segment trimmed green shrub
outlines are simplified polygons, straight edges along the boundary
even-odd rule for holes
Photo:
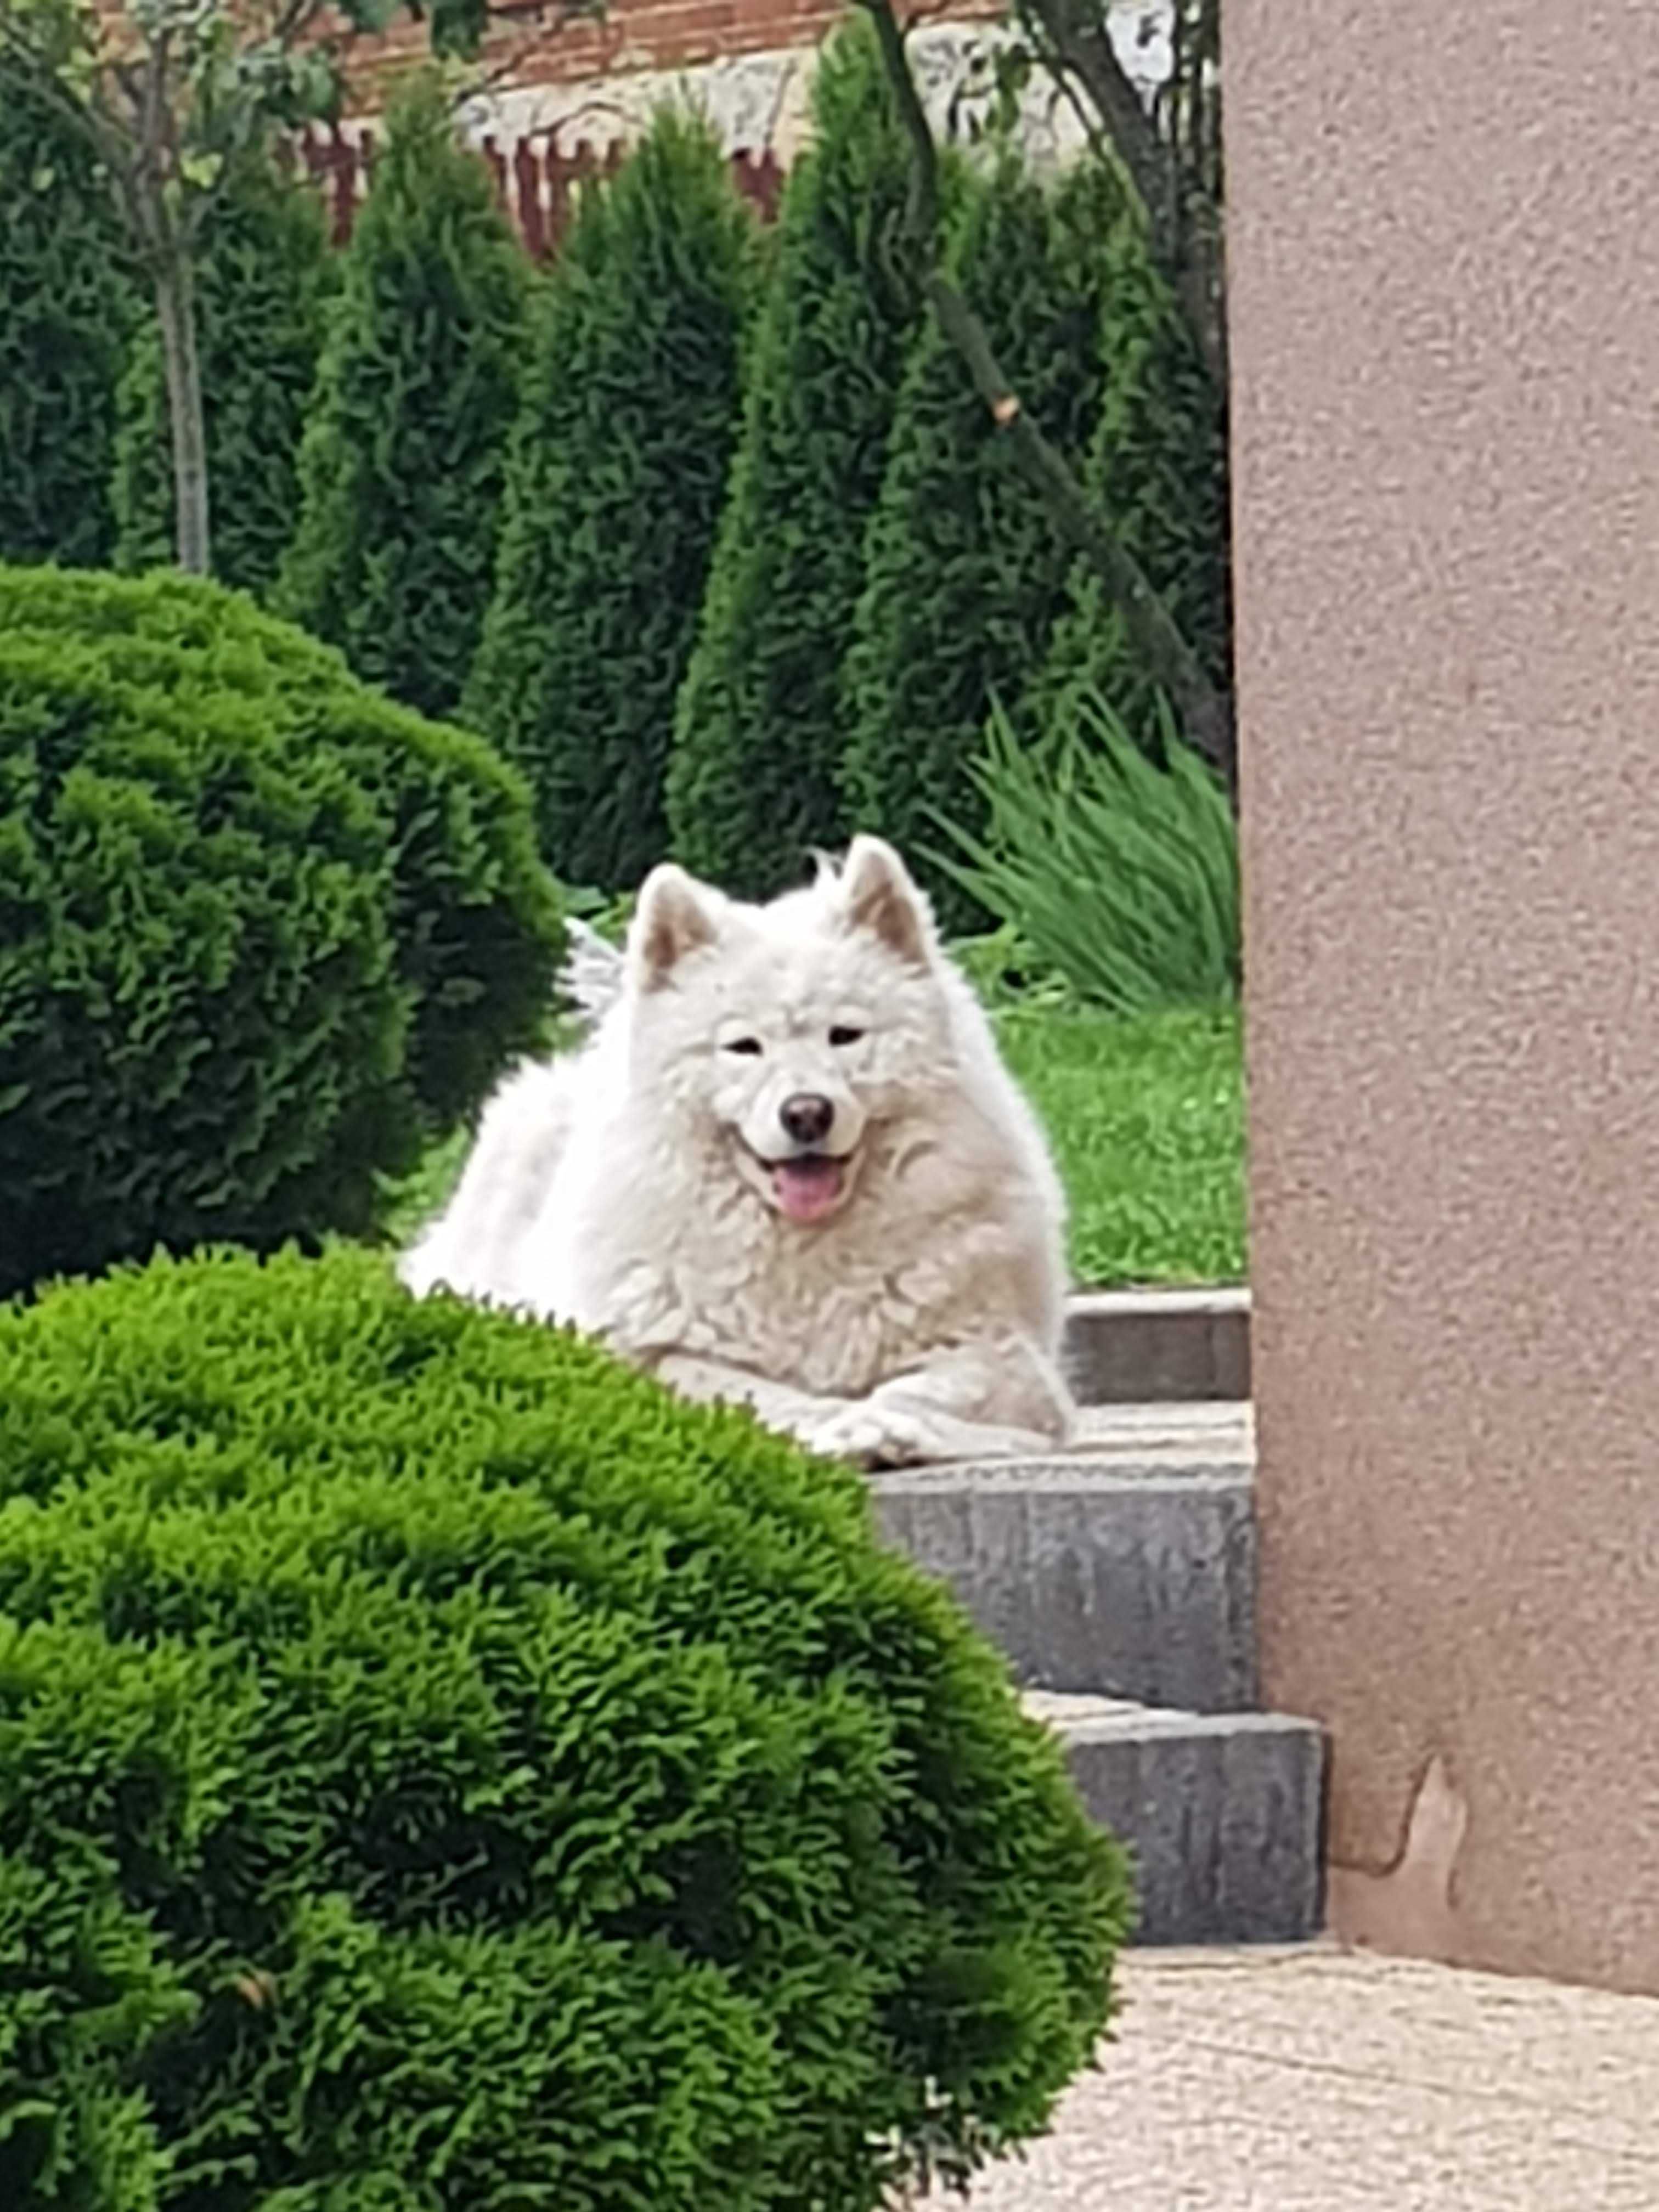
[[[1225,410],[1177,307],[1151,263],[1139,222],[1127,214],[1109,235],[1102,342],[1104,392],[1100,418],[1082,473],[1085,490],[1121,542],[1133,553],[1214,684],[1231,686],[1228,500]],[[1129,640],[1121,613],[1106,602],[1090,564],[1073,563],[1066,610],[1057,623],[1048,655],[1020,709],[1025,727],[1040,732],[1067,726],[1091,698],[1103,698],[1141,744],[1158,750],[1165,700]]]
[[[1127,1910],[1121,1856],[1085,1821],[1053,1743],[1022,1717],[1003,1668],[947,1595],[877,1543],[865,1486],[728,1411],[686,1407],[575,1337],[448,1300],[409,1301],[371,1254],[343,1247],[320,1261],[216,1255],[59,1290],[0,1323],[0,2203],[95,2212],[474,2212],[484,2206],[635,2212],[874,2212],[885,2184],[927,2160],[958,2172],[1036,2129],[1100,2030]]]
[[[491,586],[507,444],[517,403],[530,269],[481,157],[458,142],[441,89],[423,78],[394,103],[366,202],[347,250],[300,456],[301,516],[272,599],[276,608],[343,650],[355,670],[421,712],[443,716],[456,707],[471,664]]]
[[[222,581],[260,592],[269,588],[295,530],[299,506],[297,454],[318,366],[333,266],[320,202],[307,184],[285,180],[261,157],[244,165],[211,216],[197,273],[197,304],[209,465],[213,571]],[[172,438],[161,341],[152,313],[134,343],[122,386],[113,497],[118,527],[114,562],[129,572],[173,563],[176,544]]]
[[[1064,597],[1072,553],[978,395],[956,349],[930,319],[911,357],[899,397],[886,471],[866,540],[866,579],[846,671],[847,744],[841,769],[852,819],[912,853],[930,836],[939,810],[972,830],[979,822],[969,767],[980,750],[993,697],[1015,698],[1046,649]],[[947,246],[946,270],[976,310],[1023,406],[1067,458],[1080,457],[1095,425],[1102,389],[1098,332],[1104,264],[1098,250],[1102,224],[1121,208],[1121,192],[1096,164],[1084,165],[1050,195],[1009,155],[988,175],[972,179]],[[960,927],[975,919],[960,889],[939,870],[923,870],[949,923]]]
[[[901,375],[923,310],[906,216],[914,157],[870,26],[860,21],[831,39],[815,76],[813,143],[792,169],[780,212],[776,258],[748,372],[743,432],[694,654],[678,700],[667,805],[676,857],[740,896],[768,896],[799,878],[810,849],[844,842],[846,826],[838,772],[845,734],[840,696],[841,668],[864,579],[864,535],[880,487]]]
[[[536,859],[527,794],[479,739],[423,722],[353,678],[337,655],[215,586],[168,574],[134,581],[43,568],[0,569],[0,1295],[59,1269],[94,1269],[120,1256],[223,1237],[265,1245],[291,1234],[368,1228],[380,1200],[380,1175],[408,1168],[424,1142],[477,1105],[507,1060],[538,1042],[551,998],[560,939],[555,891]]]
[[[1154,758],[1103,700],[1079,692],[1071,701],[1072,723],[1039,748],[1025,748],[1005,713],[994,708],[984,757],[970,773],[988,821],[981,836],[944,823],[958,854],[935,852],[937,866],[1012,933],[1034,969],[1062,977],[1079,999],[1115,1013],[1139,1013],[1179,1003],[1215,1004],[1237,995],[1242,967],[1237,829],[1228,793],[1199,755],[1178,738],[1167,709],[1162,709]]]
[[[705,126],[664,109],[613,183],[586,196],[555,263],[512,454],[496,586],[464,714],[523,767],[533,787],[545,854],[565,879],[611,890],[635,884],[665,850],[663,784],[675,700],[692,645],[737,421],[743,329],[755,233],[715,140]]]
[[[112,191],[84,140],[36,93],[8,76],[0,101],[0,560],[50,560],[94,566],[109,560],[115,536],[110,491],[118,383],[140,297],[121,255],[120,229]]]

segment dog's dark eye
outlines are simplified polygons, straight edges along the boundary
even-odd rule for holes
[[[763,1051],[763,1045],[759,1039],[750,1036],[745,1036],[727,1041],[723,1048],[731,1053],[750,1055],[759,1055]]]
[[[838,1025],[831,1028],[829,1034],[829,1042],[832,1048],[844,1048],[852,1046],[861,1041],[866,1032],[862,1029],[848,1026]]]

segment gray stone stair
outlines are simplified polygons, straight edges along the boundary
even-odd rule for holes
[[[889,1540],[953,1589],[982,1631],[1006,1652],[1021,1684],[1058,1691],[1090,1691],[1208,1712],[1246,1710],[1256,1702],[1255,1536],[1252,1488],[1248,1471],[1198,1465],[1183,1473],[1129,1471],[1084,1459],[908,1471],[874,1479],[878,1518]]]
[[[1254,1418],[1249,1401],[1249,1301],[1243,1292],[1121,1294],[1072,1301],[1066,1364],[1084,1411],[1073,1445],[1046,1457],[906,1470],[872,1477],[876,1514],[887,1539],[953,1589],[982,1630],[1005,1651],[1031,1710],[1059,1733],[1085,1806],[1128,1847],[1138,1869],[1140,1943],[1289,1942],[1310,1939],[1321,1926],[1323,1738],[1314,1722],[1258,1711]]]
[[[1027,1692],[1028,1707],[1058,1735],[1087,1811],[1129,1848],[1140,1911],[1134,1941],[1145,1944],[1291,1942],[1310,1940],[1321,1925],[1322,1899],[1320,1853],[1323,1746],[1320,1731],[1311,1721],[1261,1713],[1201,1715],[1085,1695]]]
[[[1062,1358],[1068,1382],[1080,1405],[1248,1400],[1250,1395],[1250,1303],[1248,1290],[1224,1288],[1077,1293],[1068,1301]]]

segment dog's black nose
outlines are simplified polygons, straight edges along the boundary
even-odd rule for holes
[[[779,1111],[783,1129],[793,1140],[805,1146],[820,1144],[829,1133],[834,1120],[835,1109],[831,1102],[820,1095],[801,1093],[787,1097]]]

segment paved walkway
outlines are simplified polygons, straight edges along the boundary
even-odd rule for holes
[[[1317,1948],[1291,1952],[1140,1952],[1124,1961],[1125,2009],[1100,2071],[1083,2077],[1063,2105],[1054,2136],[975,2185],[971,2212],[1659,2212],[1659,1999],[1620,1996]]]

